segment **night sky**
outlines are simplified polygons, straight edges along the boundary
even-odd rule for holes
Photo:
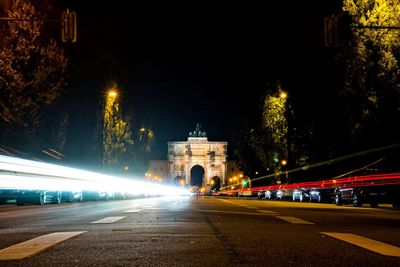
[[[196,123],[201,122],[211,141],[231,141],[233,131],[245,113],[256,110],[260,104],[260,98],[268,83],[279,79],[290,94],[304,99],[304,105],[311,105],[320,94],[324,94],[324,86],[331,84],[332,52],[324,47],[323,30],[323,17],[340,11],[341,1],[264,1],[262,5],[239,4],[221,4],[187,1],[191,4],[169,5],[154,2],[144,6],[137,1],[116,1],[62,1],[56,4],[59,9],[70,8],[78,13],[78,42],[64,46],[71,61],[70,82],[66,98],[72,112],[70,126],[72,130],[69,141],[70,146],[81,147],[90,146],[82,136],[91,136],[96,122],[96,113],[107,86],[116,83],[122,92],[120,98],[124,111],[133,115],[133,124],[137,127],[150,127],[155,131],[156,145],[152,156],[156,159],[166,158],[168,141],[186,140],[189,131],[194,130]]]

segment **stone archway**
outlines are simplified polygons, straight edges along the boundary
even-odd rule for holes
[[[215,175],[212,179],[211,177],[211,183],[210,181],[211,189],[211,190],[215,190],[218,191],[221,187],[221,181],[220,177],[216,176]]]
[[[190,186],[198,186],[199,188],[203,186],[204,177],[205,173],[205,169],[201,166],[199,165],[195,165],[191,168],[190,173]]]
[[[227,142],[213,141],[208,141],[208,139],[205,132],[201,131],[201,124],[196,124],[196,130],[189,133],[188,141],[180,141],[168,142],[168,175],[171,179],[171,180],[178,176],[185,177],[185,186],[191,186],[195,184],[202,187],[211,185],[210,184],[212,177],[219,176],[221,186],[226,185],[227,167]],[[201,179],[191,174],[193,166],[200,165],[203,171]]]

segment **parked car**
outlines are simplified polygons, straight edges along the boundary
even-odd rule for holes
[[[74,201],[78,202],[82,202],[83,200],[83,192],[81,191],[63,191],[62,193],[62,197],[61,201],[64,202],[74,202]]]
[[[276,191],[272,190],[266,190],[264,194],[265,194],[265,199],[275,199],[276,197]]]
[[[83,200],[86,201],[90,201],[107,200],[112,199],[114,198],[114,194],[112,192],[100,191],[84,191],[82,192],[83,196]]]
[[[381,203],[385,203],[392,204],[394,208],[400,208],[400,185],[388,185],[384,186],[373,186],[357,187],[335,188],[335,205],[342,205],[345,203],[351,203],[355,206],[361,206],[365,203],[369,203],[371,207],[377,207]]]
[[[308,199],[309,197],[309,195],[305,190],[301,189],[295,189],[294,191],[293,189],[292,196],[292,200],[294,201],[298,201],[302,202],[304,199]]]
[[[275,199],[276,198],[278,200],[287,200],[293,197],[292,196],[291,190],[285,189],[280,189],[276,191]]]
[[[20,191],[15,189],[0,189],[0,204],[5,204],[16,203],[18,196]]]
[[[23,205],[28,203],[31,204],[37,204],[42,205],[48,203],[53,203],[60,204],[61,202],[62,193],[61,191],[39,190],[20,190],[18,196],[17,201],[17,205]]]
[[[317,188],[313,188],[308,191],[309,200],[310,202],[327,203],[334,203],[335,195],[335,189],[329,188],[323,188],[315,189]]]

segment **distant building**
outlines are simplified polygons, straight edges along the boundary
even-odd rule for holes
[[[243,173],[239,169],[234,161],[227,161],[227,142],[208,141],[206,134],[200,130],[200,124],[197,124],[195,132],[190,132],[187,141],[168,142],[168,153],[167,160],[155,160],[150,162],[146,176],[153,179],[166,181],[164,182],[190,186],[210,186],[214,188],[219,188],[228,184],[230,179],[243,177]]]

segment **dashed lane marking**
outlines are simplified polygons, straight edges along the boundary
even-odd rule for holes
[[[247,206],[247,208],[252,209],[259,209],[259,207]]]
[[[322,232],[319,233],[338,239],[343,241],[360,247],[374,252],[382,255],[389,256],[400,257],[400,248],[395,246],[378,241],[361,236],[349,233]]]
[[[219,199],[220,200],[231,204],[235,204],[233,202],[223,199]]]
[[[58,232],[49,234],[42,236],[37,237],[32,239],[0,250],[0,261],[13,260],[19,260],[24,259],[39,253],[55,245],[73,237],[82,234],[87,231],[77,231],[75,232]]]
[[[116,222],[125,218],[127,217],[125,216],[117,216],[113,217],[107,217],[97,221],[91,222],[91,224],[108,224]]]
[[[195,210],[199,212],[218,213],[234,214],[249,215],[263,216],[268,215],[275,215],[275,213],[267,214],[269,213],[261,213],[245,212],[237,212],[231,211],[215,210]]]
[[[269,210],[256,210],[257,212],[269,214],[275,214],[277,213]]]
[[[132,209],[130,210],[124,211],[124,213],[137,213],[143,210],[141,209]]]
[[[293,224],[306,224],[310,225],[315,223],[311,222],[294,217],[288,216],[277,216],[275,217],[285,221],[289,222]]]

